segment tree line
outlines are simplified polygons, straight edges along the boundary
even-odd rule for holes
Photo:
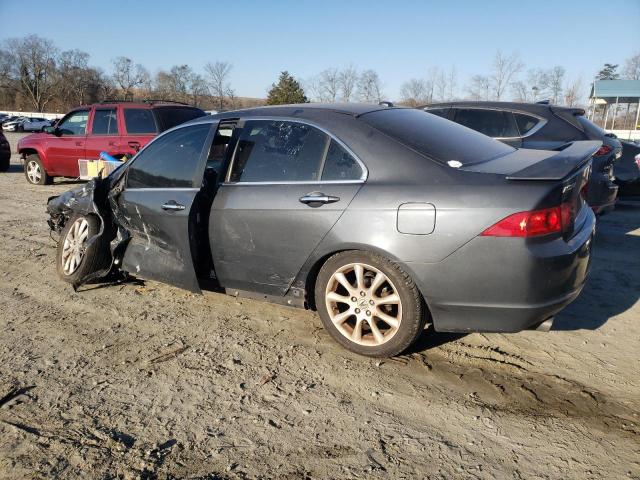
[[[90,54],[77,49],[62,51],[50,40],[33,35],[6,40],[0,47],[0,108],[6,110],[65,111],[78,105],[107,100],[155,99],[184,102],[206,109],[226,109],[243,107],[262,102],[238,98],[230,83],[231,63],[224,61],[208,62],[201,73],[195,72],[188,64],[176,65],[167,70],[160,70],[153,75],[142,65],[125,56],[116,57],[112,60],[109,72],[90,64]]]
[[[357,101],[377,103],[387,99],[383,82],[377,71],[370,69],[359,70],[351,64],[343,68],[330,67],[305,80],[299,80],[287,72],[282,72],[277,82],[272,85],[266,100],[239,98],[229,82],[233,64],[226,61],[208,62],[200,74],[185,64],[159,70],[153,76],[146,68],[129,57],[121,56],[113,59],[108,72],[90,64],[90,54],[77,49],[62,51],[50,40],[34,35],[6,40],[0,47],[0,108],[7,110],[65,111],[78,105],[113,99],[126,100],[149,98],[184,102],[206,109],[220,110],[275,103]],[[527,69],[517,53],[506,54],[498,50],[488,71],[471,76],[464,84],[459,81],[456,68],[429,67],[423,77],[407,79],[400,87],[400,104],[411,106],[460,99],[531,102],[547,100],[554,104],[573,106],[583,103],[586,98],[588,85],[580,78],[567,80],[565,68],[559,65],[545,69],[533,68]],[[640,52],[627,59],[621,73],[617,64],[606,64],[594,79],[640,79]]]

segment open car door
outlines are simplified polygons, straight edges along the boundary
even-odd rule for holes
[[[131,237],[124,254],[122,266],[124,270],[141,277],[174,285],[195,292],[200,291],[193,262],[192,247],[193,226],[198,212],[193,208],[201,189],[208,150],[217,126],[217,121],[179,127],[160,136],[145,147],[133,160],[127,171],[125,188],[118,198],[119,219],[123,222]]]

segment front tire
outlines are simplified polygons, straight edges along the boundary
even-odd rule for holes
[[[315,293],[315,300],[318,312],[325,328],[336,341],[349,350],[362,355],[373,357],[387,357],[399,354],[408,348],[422,333],[427,319],[426,307],[415,283],[398,265],[379,255],[361,251],[350,251],[339,253],[329,258],[321,268],[316,282]]]
[[[76,285],[89,274],[107,267],[109,263],[109,249],[108,244],[104,239],[104,235],[87,246],[87,241],[99,232],[99,219],[92,215],[78,216],[70,218],[61,233],[58,245],[56,263],[58,274],[65,281]]]
[[[48,185],[52,183],[52,177],[48,175],[40,158],[37,154],[31,154],[26,157],[25,164],[25,176],[28,182],[35,185]]]

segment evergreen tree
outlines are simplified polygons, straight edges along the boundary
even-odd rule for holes
[[[280,75],[277,84],[272,84],[272,87],[268,93],[267,105],[293,104],[296,103],[308,103],[309,101],[305,95],[304,91],[300,84],[287,71],[283,71]]]
[[[612,64],[606,63],[603,69],[599,71],[596,76],[596,80],[614,80],[619,79],[619,75],[616,70],[617,70],[618,66],[617,64]]]

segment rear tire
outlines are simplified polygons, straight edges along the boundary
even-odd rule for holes
[[[65,281],[77,285],[84,278],[92,273],[105,268],[109,266],[110,260],[109,246],[104,235],[93,242],[87,247],[86,242],[99,232],[99,219],[91,214],[86,216],[75,216],[70,218],[63,229],[58,242],[56,265],[59,276]]]
[[[5,159],[0,160],[0,172],[5,172],[9,170],[10,164],[10,156],[9,156]]]
[[[52,177],[48,175],[40,158],[37,154],[31,154],[26,157],[25,164],[25,176],[28,182],[35,185],[48,185],[52,183]]]
[[[348,251],[339,253],[329,258],[321,268],[316,282],[315,299],[317,309],[324,326],[332,337],[345,348],[361,355],[373,357],[387,357],[399,354],[408,348],[423,332],[428,313],[418,288],[408,274],[395,263],[377,254],[361,251]]]

